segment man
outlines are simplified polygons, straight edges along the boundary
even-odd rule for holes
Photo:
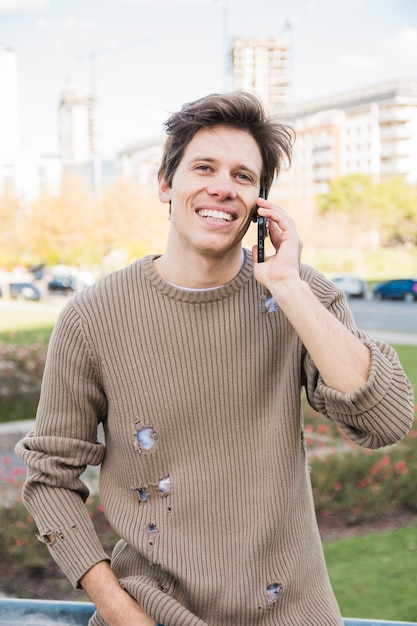
[[[357,330],[343,294],[317,271],[300,263],[301,243],[293,222],[284,210],[259,196],[262,187],[268,191],[284,160],[291,158],[291,130],[267,118],[258,100],[247,93],[208,96],[185,106],[166,122],[168,137],[159,174],[159,198],[170,207],[171,220],[166,250],[162,256],[149,256],[109,276],[69,301],[51,338],[35,429],[16,448],[29,469],[23,496],[53,556],[75,586],[82,586],[98,608],[90,625],[131,626],[255,626],[341,626],[342,619],[328,579],[314,513],[304,440],[300,393],[304,386],[312,406],[337,424],[357,443],[374,449],[404,438],[413,421],[413,393],[393,349]],[[109,563],[82,502],[88,493],[79,476],[88,464],[101,465],[100,492],[106,515],[120,538]],[[242,239],[257,211],[269,221],[270,237],[276,253],[260,264],[242,248]],[[97,425],[104,423],[105,447],[97,442]]]

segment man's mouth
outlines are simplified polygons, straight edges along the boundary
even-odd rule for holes
[[[202,217],[208,218],[220,221],[225,221],[229,222],[233,221],[233,216],[228,213],[217,210],[209,209],[201,209],[196,212]]]

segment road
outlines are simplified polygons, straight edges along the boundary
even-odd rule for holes
[[[357,326],[362,329],[376,335],[382,335],[387,333],[397,335],[415,335],[415,341],[409,342],[417,344],[417,302],[412,303],[408,303],[401,301],[381,301],[356,299],[352,298],[349,302],[350,307],[354,315]]]

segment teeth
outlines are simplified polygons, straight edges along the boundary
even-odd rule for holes
[[[199,211],[198,210],[198,214],[203,217],[208,217],[216,219],[228,221],[232,221],[233,219],[231,215],[227,213],[221,211],[215,210],[203,209]]]

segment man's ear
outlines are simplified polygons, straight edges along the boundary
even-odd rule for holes
[[[162,203],[170,203],[171,199],[171,189],[167,182],[162,174],[161,173],[158,180],[159,198]]]

